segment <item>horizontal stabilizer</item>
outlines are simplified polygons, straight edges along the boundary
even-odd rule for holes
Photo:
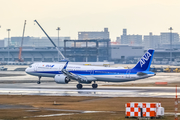
[[[142,76],[147,75],[147,73],[139,72],[137,74],[138,76]]]
[[[152,74],[157,75],[152,72],[148,71],[144,71],[142,72],[137,72],[138,77],[139,76],[142,76],[150,74]]]

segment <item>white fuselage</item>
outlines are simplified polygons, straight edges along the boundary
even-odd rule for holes
[[[147,74],[142,76],[136,75],[138,74],[136,73],[141,71],[136,71],[132,69],[117,68],[103,67],[91,66],[73,65],[69,64],[66,69],[72,73],[76,74],[81,76],[92,77],[97,79],[97,81],[101,81],[116,82],[122,82],[131,81],[135,80],[149,77],[154,76],[154,73],[150,72]],[[62,74],[62,72],[61,71],[64,66],[65,63],[45,63],[41,62],[43,63],[35,63],[26,69],[26,73],[30,74],[31,75],[45,77],[56,77],[54,76],[58,74]]]

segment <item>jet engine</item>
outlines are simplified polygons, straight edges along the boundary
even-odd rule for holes
[[[71,80],[64,75],[62,74],[58,74],[56,75],[55,75],[54,79],[56,83],[61,84],[66,84]]]

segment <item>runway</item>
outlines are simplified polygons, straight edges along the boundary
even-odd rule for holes
[[[51,82],[48,82],[40,84],[32,83],[25,83],[5,84],[0,84],[0,94],[3,95],[37,95],[56,96],[88,96],[107,97],[153,97],[170,98],[174,98],[175,96],[175,87],[121,87],[105,86],[101,86],[101,83],[100,85],[97,89],[93,89],[92,90],[91,85],[84,85],[83,89],[76,89],[76,82],[71,83],[67,84],[58,84]],[[180,95],[180,86],[178,89],[178,95]]]
[[[96,89],[92,89],[91,84],[83,84],[83,89],[77,90],[79,89],[76,89],[77,82],[72,81],[67,84],[57,84],[55,83],[53,78],[51,78],[43,77],[41,80],[42,84],[38,84],[36,83],[38,79],[37,77],[29,75],[24,72],[20,71],[21,72],[15,71],[1,71],[0,84],[0,94],[3,95],[34,95],[38,95],[59,96],[88,96],[109,97],[153,97],[170,98],[174,98],[175,96],[175,87],[162,87],[158,86],[152,87],[122,87],[123,85],[130,84],[143,84],[141,83],[149,84],[153,84],[156,82],[166,82],[171,83],[176,82],[174,83],[179,83],[179,79],[180,75],[179,73],[157,73],[157,75],[156,76],[144,79],[140,79],[140,80],[123,83],[112,83],[98,82],[98,88]],[[180,92],[180,86],[178,89],[178,96]],[[122,85],[118,87],[113,86],[116,85]],[[113,85],[111,86],[103,86],[105,85]]]

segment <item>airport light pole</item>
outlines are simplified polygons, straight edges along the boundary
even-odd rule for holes
[[[59,34],[60,28],[59,26],[56,30],[58,31],[58,50],[59,48]],[[59,61],[59,52],[58,54],[58,63]]]
[[[170,65],[172,65],[172,29],[173,31],[172,27],[169,28],[170,32]]]
[[[10,34],[10,30],[12,29],[7,29],[8,33],[8,64],[9,62],[9,40],[10,36],[9,38]]]

